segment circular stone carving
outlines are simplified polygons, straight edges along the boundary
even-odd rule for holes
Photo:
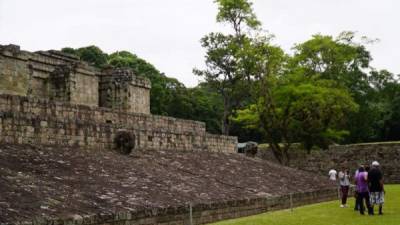
[[[127,155],[131,153],[135,146],[135,136],[125,130],[121,130],[116,133],[114,140],[115,149],[122,154],[126,154]]]

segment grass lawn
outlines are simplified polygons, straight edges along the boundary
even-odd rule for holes
[[[379,215],[369,216],[367,214],[363,216],[354,210],[354,198],[349,198],[350,208],[339,208],[340,203],[337,201],[317,204],[296,208],[292,212],[289,210],[285,210],[267,213],[254,216],[220,222],[213,224],[214,225],[400,225],[400,185],[385,185],[386,192],[384,210],[383,209],[384,215],[380,216]],[[375,212],[377,212],[377,207],[375,207]]]

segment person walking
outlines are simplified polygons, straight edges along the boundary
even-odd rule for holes
[[[370,204],[368,184],[368,174],[365,170],[365,169],[361,167],[359,170],[359,172],[356,178],[356,181],[358,193],[357,202],[359,206],[359,210],[361,215],[364,215],[365,208],[364,203],[365,200],[365,204],[368,210],[368,214],[371,214],[372,212]]]
[[[328,173],[330,181],[331,180],[332,181],[336,181],[337,179],[337,171],[335,169],[331,169]]]
[[[368,176],[368,181],[370,193],[370,197],[371,209],[372,215],[374,212],[374,205],[378,205],[379,207],[379,215],[383,215],[384,194],[383,174],[382,173],[379,167],[379,162],[375,161],[373,162],[372,163],[372,169],[369,171]]]
[[[339,173],[338,175],[340,187],[341,193],[341,206],[339,207],[347,207],[347,201],[349,189],[350,185],[349,172],[344,166]]]

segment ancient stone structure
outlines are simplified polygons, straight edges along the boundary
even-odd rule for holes
[[[129,132],[132,136],[134,149],[156,149],[161,150],[208,151],[236,153],[237,137],[206,134],[205,123],[200,122],[146,114],[124,113],[110,109],[85,106],[52,101],[45,99],[33,98],[10,95],[0,95],[0,143],[14,143],[23,144],[69,146],[97,150],[108,150],[116,148],[115,135],[120,131]]]
[[[0,224],[51,225],[91,225],[102,224],[121,225],[188,225],[192,214],[193,225],[214,222],[220,220],[252,215],[269,211],[289,208],[292,201],[292,207],[337,199],[337,187],[324,177],[238,154],[229,154],[201,151],[168,151],[156,150],[136,151],[128,156],[109,151],[100,151],[95,154],[91,151],[80,150],[75,148],[47,147],[23,145],[0,145]],[[192,209],[190,214],[190,204]]]
[[[290,166],[292,167],[327,176],[328,171],[332,168],[338,170],[344,165],[354,172],[360,164],[370,165],[373,161],[377,160],[381,165],[384,175],[385,183],[400,183],[400,142],[384,142],[380,143],[371,143],[347,145],[330,146],[328,150],[313,152],[308,156],[304,151],[299,151],[295,150],[291,152],[291,159]],[[268,149],[266,154],[264,151],[264,155],[260,154],[261,157],[267,160],[276,161],[272,153]]]
[[[121,225],[162,225],[201,224],[260,213],[267,211],[334,199],[336,195],[336,187],[323,177],[237,154],[237,137],[206,134],[205,124],[201,122],[151,115],[149,98],[150,84],[148,80],[134,75],[131,71],[122,69],[110,69],[98,70],[72,56],[56,51],[43,51],[32,53],[20,50],[17,45],[0,46],[0,224],[51,225],[98,225],[102,224]]]
[[[51,100],[94,106],[98,106],[98,77],[95,69],[80,61],[76,57],[56,51],[43,51],[32,53],[20,50],[19,46],[11,45],[6,46],[0,46],[0,93],[24,96],[28,96],[51,99]]]
[[[96,106],[105,107],[128,112],[150,114],[150,83],[147,79],[136,76],[131,70],[117,69],[109,69],[99,70],[80,60],[75,56],[53,50],[47,51],[41,51],[33,53],[20,50],[19,46],[14,45],[0,46],[0,94],[8,94],[49,99],[55,101],[92,106]]]
[[[150,115],[150,83],[147,79],[136,76],[130,70],[122,69],[107,69],[100,71],[80,61],[75,57],[56,51],[43,51],[32,53],[20,50],[17,45],[0,46],[0,143],[10,143],[80,147],[91,149],[121,149],[116,140],[116,134],[122,130],[131,134],[132,149],[125,149],[124,153],[136,149],[203,150],[236,153],[237,138],[225,136],[206,134],[205,123],[160,116]]]
[[[146,79],[135,76],[131,70],[125,69],[108,69],[103,71],[99,77],[100,79],[100,87],[99,91],[100,95],[99,104],[100,107],[105,107],[113,109],[125,110],[129,112],[132,112],[148,114],[150,113],[150,82]]]

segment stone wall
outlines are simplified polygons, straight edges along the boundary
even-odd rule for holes
[[[82,105],[107,107],[130,112],[150,114],[150,91],[151,85],[149,80],[145,78],[136,76],[132,71],[119,69],[108,69],[100,70],[95,68],[80,60],[75,56],[52,50],[48,51],[30,52],[20,50],[20,47],[16,45],[0,45],[0,94],[5,94],[36,97]]]
[[[202,150],[235,153],[237,141],[236,137],[230,137],[214,135],[210,135],[205,132],[205,126],[204,122],[199,122],[145,114],[138,114],[115,111],[105,108],[101,108],[57,102],[44,99],[7,95],[0,95],[0,142],[7,143],[68,146],[99,150],[115,149],[115,139],[117,132],[124,131],[132,135],[133,141],[133,149],[195,150]]]
[[[26,96],[28,93],[29,85],[32,74],[32,69],[26,66],[26,62],[27,62],[29,58],[28,54],[23,54],[19,52],[19,48],[16,46],[10,46],[7,48],[0,46],[0,94],[5,94],[22,95]]]
[[[91,106],[98,106],[98,78],[96,75],[96,70],[73,56],[56,51],[42,51],[34,53],[19,50],[19,46],[12,45],[4,46],[0,46],[0,93],[27,96],[31,96],[51,99],[57,101],[63,101],[78,104],[83,104]]]
[[[192,223],[193,225],[210,223],[225,220],[254,215],[262,213],[310,204],[328,201],[337,199],[337,191],[334,187],[333,189],[320,190],[312,192],[298,193],[276,197],[252,199],[246,199],[204,204],[189,205],[180,207],[166,208],[159,208],[147,209],[131,212],[124,212],[108,214],[86,215],[74,215],[64,219],[51,219],[39,218],[33,223],[37,225],[48,225],[56,223],[60,225],[75,224],[86,225],[90,225],[94,224],[99,225],[103,224],[116,225],[122,224],[129,225],[146,225],[150,224],[157,225],[188,225]],[[30,224],[29,220],[26,224]]]
[[[375,160],[380,163],[384,174],[385,183],[400,183],[400,142],[383,142],[381,143],[370,143],[347,145],[330,146],[329,150],[317,151],[307,155],[304,151],[292,150],[290,167],[293,167],[327,176],[329,170],[333,168],[339,170],[343,164],[353,172],[357,169],[360,164],[366,164],[370,165]],[[261,158],[276,162],[272,153],[268,151],[261,156]]]
[[[102,71],[100,78],[100,96],[99,107],[105,107],[110,108],[118,110],[125,110],[129,112],[143,113],[150,114],[150,91],[151,85],[149,80],[136,76],[131,70],[127,69],[109,69]]]
[[[206,143],[207,149],[216,152],[232,152],[232,149],[236,154],[237,152],[237,137],[227,136],[216,135],[207,133],[206,136]]]

